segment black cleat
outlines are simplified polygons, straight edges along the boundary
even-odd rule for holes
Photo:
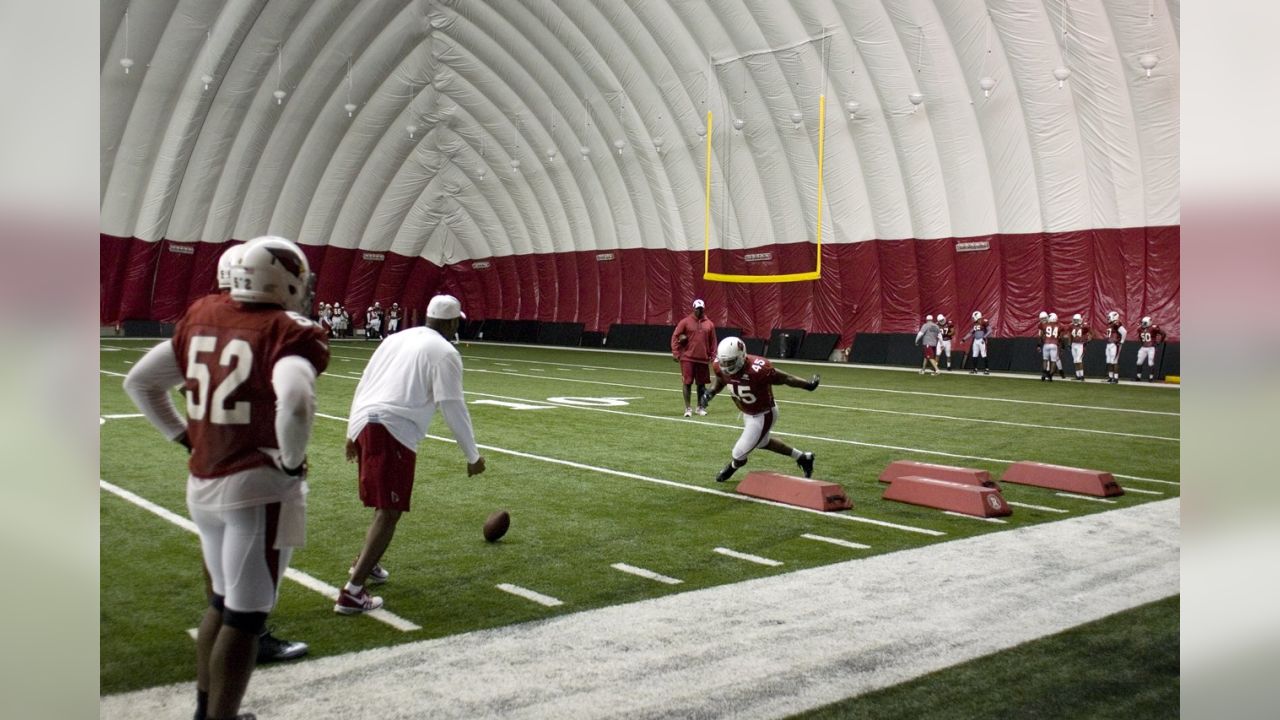
[[[797,465],[802,469],[805,478],[810,478],[812,475],[815,458],[814,452],[805,452],[796,461]]]
[[[717,475],[715,479],[716,482],[725,482],[733,475],[737,468],[734,467],[732,463],[725,466]]]
[[[275,637],[269,628],[259,638],[259,643],[257,663],[266,663],[296,659],[307,654],[310,648],[305,642],[283,640]]]
[[[804,389],[808,391],[813,391],[819,386],[820,382],[820,374],[814,374]]]

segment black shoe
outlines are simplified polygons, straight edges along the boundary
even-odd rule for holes
[[[811,478],[814,466],[815,456],[813,452],[804,452],[801,457],[796,460],[797,465],[802,469],[805,478]]]
[[[975,374],[977,373],[977,369],[976,368],[970,370],[970,374]]]
[[[1054,379],[1052,374],[1049,374],[1046,378],[1046,379],[1048,382],[1052,382],[1053,380]]]
[[[715,479],[716,482],[725,482],[733,475],[737,468],[734,467],[732,463],[725,466],[717,475]]]
[[[1154,382],[1155,380],[1154,376],[1148,378],[1147,382]]]
[[[1066,371],[1061,369],[1060,368],[1059,373],[1060,378],[1065,379],[1066,377],[1065,372]]]
[[[988,375],[990,374],[989,369],[984,369],[983,372],[984,375]]]
[[[257,663],[266,663],[296,659],[305,655],[309,652],[309,646],[303,642],[283,640],[275,637],[268,628],[259,638],[259,643]]]

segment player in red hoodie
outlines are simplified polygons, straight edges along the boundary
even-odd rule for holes
[[[697,415],[706,415],[706,386],[710,381],[709,366],[717,345],[714,323],[705,317],[705,302],[697,298],[692,305],[692,313],[681,320],[674,330],[671,340],[673,359],[681,364],[683,387],[684,417],[689,417],[695,412],[690,402],[691,386],[697,382]]]

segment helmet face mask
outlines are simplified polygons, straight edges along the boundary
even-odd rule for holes
[[[231,275],[232,282],[231,297],[236,301],[274,304],[292,312],[305,313],[310,311],[317,278],[310,271],[306,256],[295,243],[280,237],[266,236],[247,243],[240,263],[232,268]]]
[[[983,317],[979,311],[974,311],[972,314],[972,318],[975,322],[979,320]]]
[[[1078,325],[1082,324],[1082,316],[1078,313],[1072,316],[1072,320],[1073,324]]]
[[[940,323],[945,322],[946,318],[943,314],[938,314],[937,317],[937,322]]]
[[[1118,322],[1120,318],[1118,311],[1110,311],[1108,314],[1108,322]]]
[[[1141,321],[1141,325],[1144,327],[1149,327],[1152,323],[1150,316],[1144,316]]]
[[[232,286],[231,269],[240,263],[247,245],[242,243],[237,243],[223,252],[219,257],[217,264],[217,285],[220,290],[229,290]]]
[[[735,374],[741,370],[745,364],[746,356],[745,346],[741,339],[734,337],[728,337],[720,342],[717,349],[717,360],[722,370],[729,374]]]

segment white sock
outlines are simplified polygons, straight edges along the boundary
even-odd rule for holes
[[[797,448],[793,448],[791,452],[791,458],[797,460],[801,458],[805,454]]]
[[[362,591],[363,587],[362,585],[356,585],[349,581],[345,585],[344,590],[349,593],[354,595],[358,594]]]

